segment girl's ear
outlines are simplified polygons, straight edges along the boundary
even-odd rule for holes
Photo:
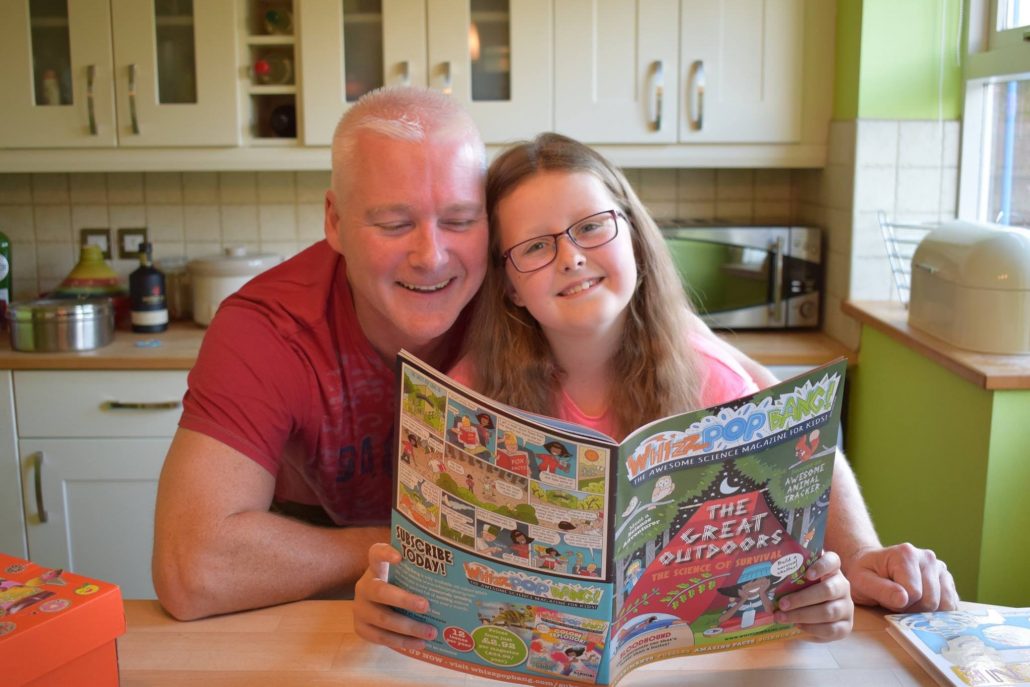
[[[510,281],[506,279],[505,294],[517,307],[525,307],[524,301],[515,289]]]

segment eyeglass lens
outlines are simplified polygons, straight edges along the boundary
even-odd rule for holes
[[[509,252],[509,257],[517,270],[526,272],[539,269],[553,261],[557,253],[557,241],[562,235],[567,235],[573,243],[582,248],[591,248],[598,247],[612,240],[616,235],[618,230],[615,211],[605,211],[583,219],[558,234],[535,237],[514,246]]]

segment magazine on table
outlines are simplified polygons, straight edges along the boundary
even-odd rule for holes
[[[982,605],[959,610],[887,615],[887,630],[920,665],[942,686],[971,687],[1030,685],[1030,609]]]
[[[521,411],[479,395],[403,351],[398,358],[398,410],[391,542],[402,554],[402,563],[390,567],[390,582],[429,598],[430,612],[410,616],[437,627],[438,635],[423,651],[405,652],[425,661],[478,675],[533,685],[614,684],[635,667],[668,657],[731,649],[799,633],[799,629],[773,620],[778,598],[808,586],[803,573],[822,553],[847,360],[841,359],[756,393],[715,407],[664,418],[637,429],[620,442],[585,427]]]

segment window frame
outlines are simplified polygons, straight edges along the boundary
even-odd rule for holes
[[[985,180],[990,173],[987,141],[992,137],[992,121],[986,115],[987,97],[986,86],[1015,79],[1030,79],[1030,25],[998,31],[996,20],[1000,4],[1015,0],[964,0],[966,35],[966,54],[963,63],[963,77],[965,84],[962,130],[961,158],[959,172],[958,217],[970,221],[994,221],[985,215],[989,202],[989,188]]]

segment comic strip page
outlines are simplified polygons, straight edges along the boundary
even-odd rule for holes
[[[608,530],[605,506],[608,498],[612,447],[534,423],[463,391],[426,371],[403,364],[400,376],[401,385],[393,540],[406,562],[390,572],[399,584],[419,591],[431,600],[432,611],[420,619],[438,625],[439,639],[431,644],[430,651],[451,667],[483,675],[499,669],[524,673],[524,682],[541,685],[606,683],[605,646],[612,599],[608,573]]]

